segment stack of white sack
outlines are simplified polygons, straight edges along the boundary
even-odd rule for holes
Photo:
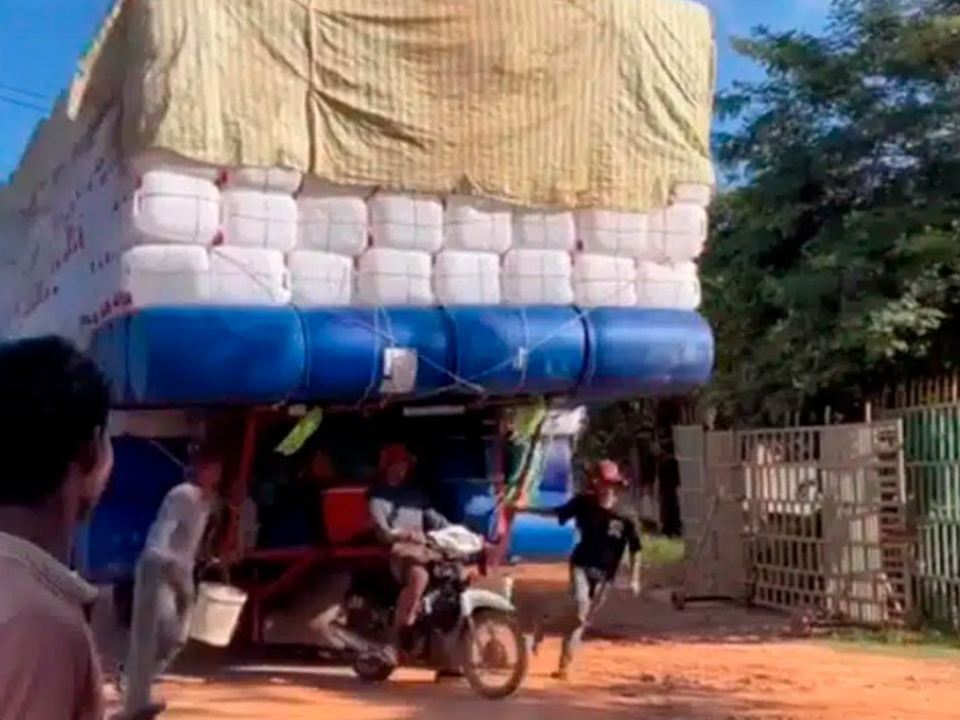
[[[510,207],[496,201],[452,195],[447,199],[444,211],[444,249],[436,256],[434,270],[434,292],[438,302],[447,305],[482,304],[499,304],[502,298],[501,283],[501,256],[511,248],[513,241],[512,215]]]
[[[366,188],[337,186],[306,177],[297,199],[299,222],[297,249],[286,258],[290,272],[293,303],[299,307],[342,306],[350,305],[355,300],[356,288],[355,267],[356,259],[366,251],[369,245],[370,227],[367,197],[371,192]]]
[[[376,192],[368,201],[372,247],[364,252],[359,261],[357,289],[357,300],[364,305],[429,305],[435,302],[432,280],[432,264],[434,255],[443,247],[443,204],[438,197],[412,193],[390,192]]]
[[[514,249],[507,253],[503,260],[502,281],[503,302],[510,305],[570,305],[574,300],[572,284],[572,260],[571,253],[553,250],[523,249]]]
[[[638,305],[642,307],[693,310],[699,307],[701,296],[696,262],[705,248],[708,231],[708,208],[713,190],[703,185],[680,184],[675,189],[669,206],[650,213],[632,213],[603,210],[583,210],[576,213],[577,231],[581,249],[576,261],[575,284],[576,303],[583,306]],[[627,262],[635,264],[632,274]]]
[[[668,207],[650,213],[518,208],[488,199],[459,196],[447,197],[331,185],[283,168],[217,168],[157,150],[124,160],[108,137],[114,125],[110,122],[75,149],[72,162],[51,178],[49,199],[12,238],[9,221],[4,223],[3,287],[0,291],[0,332],[6,337],[56,332],[85,343],[93,330],[121,314],[156,306],[293,304],[299,307],[484,304],[605,306],[695,309],[700,305],[700,288],[696,262],[705,245],[710,187],[678,184]]]

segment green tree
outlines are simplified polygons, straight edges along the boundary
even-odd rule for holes
[[[960,305],[960,0],[834,0],[829,24],[822,35],[756,29],[750,38],[735,41],[737,51],[758,63],[766,72],[759,82],[737,83],[718,97],[718,115],[727,131],[716,134],[717,161],[730,189],[715,202],[710,248],[702,264],[706,312],[717,335],[718,364],[709,396],[723,420],[740,423],[769,421],[799,410],[817,414],[827,405],[852,414],[863,396],[907,372],[939,371],[959,364]]]

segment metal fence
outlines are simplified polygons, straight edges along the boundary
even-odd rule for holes
[[[690,555],[687,594],[744,598],[757,605],[779,609],[812,611],[826,618],[868,625],[905,624],[913,606],[910,554],[912,541],[908,526],[901,423],[897,420],[853,425],[709,432],[697,427],[677,428],[677,452],[681,467],[681,507]]]
[[[883,416],[900,419],[904,426],[906,482],[912,525],[915,530],[917,543],[914,576],[914,589],[919,613],[925,621],[960,633],[960,385],[956,377],[916,382],[899,388],[885,397]]]

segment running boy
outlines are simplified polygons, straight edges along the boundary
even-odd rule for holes
[[[581,538],[570,559],[570,590],[576,605],[575,621],[564,638],[558,671],[553,676],[565,681],[574,654],[581,642],[585,631],[606,599],[610,586],[614,582],[626,551],[630,552],[631,571],[630,589],[635,597],[640,594],[641,544],[635,523],[631,519],[615,510],[617,491],[625,482],[617,465],[610,460],[602,460],[591,469],[589,477],[590,491],[576,496],[563,506],[548,510],[525,510],[539,514],[556,516],[562,525],[574,519]]]

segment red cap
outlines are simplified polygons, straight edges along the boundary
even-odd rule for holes
[[[381,471],[399,464],[409,464],[412,458],[409,452],[403,444],[396,443],[386,445],[381,449],[379,463]]]
[[[597,484],[608,485],[625,485],[626,482],[617,464],[610,460],[606,459],[597,462],[594,471],[594,480]]]

